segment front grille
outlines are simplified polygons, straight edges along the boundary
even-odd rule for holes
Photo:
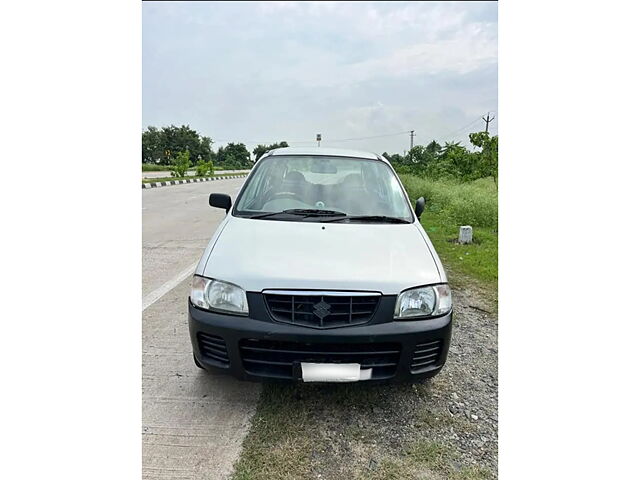
[[[203,357],[213,360],[225,365],[229,365],[229,359],[226,344],[223,338],[219,336],[211,335],[201,332],[197,333],[198,346]]]
[[[372,368],[372,379],[383,379],[392,377],[395,373],[400,355],[400,345],[393,343],[378,343],[356,344],[343,343],[337,344],[315,343],[303,343],[250,339],[243,339],[240,343],[240,352],[244,368],[247,373],[258,376],[289,379],[294,377],[294,364],[298,362],[325,363],[359,363],[362,368]]]
[[[417,373],[430,367],[438,362],[442,345],[442,340],[435,340],[416,345],[412,360],[411,367],[412,373]]]
[[[265,294],[266,303],[271,314],[275,320],[295,325],[316,328],[331,328],[357,325],[366,323],[372,318],[380,299],[380,295],[357,295],[351,296],[329,295],[299,295],[277,294]]]

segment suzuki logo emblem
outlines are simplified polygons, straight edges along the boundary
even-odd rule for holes
[[[327,316],[330,315],[331,306],[325,302],[321,301],[313,306],[314,314],[322,320],[323,319]]]

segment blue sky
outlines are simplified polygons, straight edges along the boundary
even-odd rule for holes
[[[416,130],[415,144],[425,144],[434,138],[440,141],[461,141],[468,146],[467,133],[485,128],[479,117],[497,109],[497,2],[143,2],[143,127],[186,124],[215,140],[215,148],[230,141],[243,142],[251,150],[257,142],[289,141],[293,145],[314,145],[315,133],[323,133],[323,145],[401,153],[409,147],[409,133],[364,140],[332,142],[336,140],[391,134]],[[498,117],[490,124],[491,133],[497,133]]]

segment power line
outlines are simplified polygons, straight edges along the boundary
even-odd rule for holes
[[[365,140],[388,137],[410,134],[411,149],[413,147],[415,134],[415,130],[408,131],[405,131],[383,134],[361,137],[356,137],[336,139],[322,139],[326,143],[332,143]],[[237,143],[239,142],[253,144],[260,144],[267,145],[276,142],[272,140],[262,140],[258,141],[254,140],[243,140],[241,141],[237,139],[232,140],[226,139],[215,139],[214,142],[221,143]],[[481,120],[486,121],[484,117],[478,117],[469,123],[444,135],[440,135],[439,138],[443,139],[447,139],[460,132]],[[301,140],[291,141],[287,140],[287,144],[309,144],[311,145],[317,142],[313,140]],[[488,121],[492,121],[495,117],[495,115]]]
[[[402,132],[394,133],[377,135],[365,137],[350,138],[342,139],[328,139],[324,141],[331,142],[340,142],[347,141],[364,140],[378,138],[394,136],[403,135],[407,133],[409,133],[409,131],[404,131]]]
[[[469,127],[478,121],[482,119],[482,117],[478,117],[468,124],[444,135],[440,136],[440,138],[447,138],[447,139],[461,131]]]
[[[323,141],[328,142],[341,142],[363,140],[386,137],[402,135],[409,133],[409,131],[403,131],[403,132],[375,135],[374,136],[360,137],[337,139],[323,139]],[[274,143],[272,140],[266,141],[244,140],[243,143],[267,144]],[[313,140],[307,140],[303,141],[299,140],[300,141],[286,141],[290,144],[297,143],[308,143],[312,144],[316,142]],[[239,140],[215,139],[214,142],[231,142],[235,143]]]

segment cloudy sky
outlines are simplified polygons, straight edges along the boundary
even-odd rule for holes
[[[258,143],[286,140],[294,146],[315,145],[315,133],[323,134],[323,145],[401,153],[409,147],[409,130],[416,130],[415,144],[426,144],[431,140],[468,142],[467,133],[485,128],[480,116],[497,111],[497,2],[358,2],[143,2],[143,127],[187,124],[216,141],[215,147],[231,141],[244,142],[250,150]],[[490,125],[490,132],[497,133],[498,117]]]

